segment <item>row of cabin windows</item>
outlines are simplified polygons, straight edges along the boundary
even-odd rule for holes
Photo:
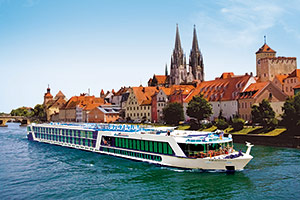
[[[52,141],[63,142],[71,144],[76,144],[85,146],[90,147],[95,147],[96,143],[96,141],[94,140],[80,138],[68,137],[64,136],[54,135],[39,133],[35,133],[35,137],[37,138],[44,139]]]
[[[140,106],[140,110],[147,110],[148,109],[149,111],[150,107],[151,106]],[[139,110],[139,106],[137,107],[127,107],[127,110]]]
[[[85,138],[96,139],[97,137],[97,132],[87,131],[79,130],[65,129],[51,128],[37,127],[33,127],[33,131],[36,132],[50,134],[66,136],[77,137]]]
[[[102,147],[99,149],[105,152],[113,153],[123,155],[139,158],[144,159],[150,160],[159,161],[159,162],[163,160],[162,159],[161,156],[152,155],[141,153],[133,152],[122,150],[109,148],[103,147]]]
[[[153,153],[157,153],[170,155],[174,155],[174,152],[168,142],[160,142],[144,140],[132,139],[127,138],[111,137],[104,136],[101,144],[104,145],[112,146],[122,148],[136,150],[149,152]]]
[[[128,116],[133,117],[137,116],[137,117],[141,116],[141,117],[145,116],[146,118],[147,115],[150,116],[150,113],[144,113],[144,116],[143,113],[129,113]]]

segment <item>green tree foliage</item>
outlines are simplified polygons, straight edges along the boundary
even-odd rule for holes
[[[217,129],[224,130],[227,128],[228,128],[229,125],[228,124],[225,119],[217,119],[216,121],[216,125]]]
[[[32,110],[27,109],[29,108],[23,107],[19,107],[21,108],[13,109],[10,113],[10,115],[13,116],[21,116],[28,117],[32,116],[33,113]]]
[[[243,129],[244,128],[245,122],[242,118],[235,117],[232,119],[232,123],[231,125],[234,131],[238,131]]]
[[[274,120],[275,116],[275,113],[270,105],[269,101],[266,99],[264,99],[258,106],[253,104],[251,112],[252,116],[252,120],[254,123],[258,123],[262,125],[264,127],[273,127],[276,120]]]
[[[13,109],[10,113],[10,115],[15,116],[22,116],[30,118],[32,118],[36,119],[40,121],[46,121],[46,114],[43,105],[39,104],[38,104],[33,108],[35,109],[30,109],[25,107],[21,107],[16,109]]]
[[[282,117],[283,119],[283,123],[286,128],[292,130],[299,130],[300,126],[300,93],[298,93],[298,94],[291,98],[287,99],[285,103],[284,104],[283,108],[282,108],[284,113],[283,113]]]
[[[34,117],[40,120],[41,121],[46,121],[46,115],[45,110],[43,105],[39,104],[38,104],[34,107],[33,114],[34,112],[33,117]]]
[[[187,115],[190,117],[198,119],[197,120],[199,125],[200,125],[200,121],[207,118],[211,116],[212,112],[212,107],[210,103],[204,98],[202,94],[199,96],[194,96],[192,100],[188,103],[187,111]]]
[[[177,103],[169,103],[163,110],[163,118],[166,123],[169,124],[177,125],[179,122],[180,121],[184,120],[183,108],[181,104]]]

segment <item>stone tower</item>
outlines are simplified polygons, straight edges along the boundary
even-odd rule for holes
[[[183,50],[181,46],[181,43],[179,33],[178,24],[176,28],[175,47],[173,51],[173,55],[171,56],[171,60],[170,81],[171,85],[178,85],[182,83],[186,83],[187,79],[186,60],[186,58],[183,52]]]
[[[276,75],[287,75],[291,73],[296,69],[297,69],[297,62],[295,57],[276,57],[276,51],[275,51],[269,47],[266,43],[266,39],[265,38],[264,44],[256,53],[256,74],[259,79],[258,81],[262,82],[267,81],[273,81]]]
[[[275,51],[269,47],[266,43],[266,36],[264,36],[264,43],[262,47],[260,48],[259,49],[256,53],[256,67],[259,63],[259,60],[265,58],[272,58],[276,57],[276,51]]]
[[[189,64],[189,74],[191,74],[192,75],[188,76],[192,78],[192,80],[188,80],[188,82],[191,82],[195,80],[200,80],[201,82],[204,81],[204,69],[203,58],[200,49],[199,50],[195,24],[194,26],[193,39],[191,53],[190,51]]]
[[[43,105],[45,105],[46,106],[49,101],[53,100],[53,97],[50,92],[50,88],[48,84],[47,92],[44,94],[44,100]]]

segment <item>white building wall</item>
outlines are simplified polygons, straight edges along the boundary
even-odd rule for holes
[[[238,104],[237,100],[232,100],[230,101],[226,101],[208,102],[212,105],[212,109],[213,113],[210,118],[210,120],[213,120],[219,116],[221,109],[222,111],[222,115],[227,119],[228,119],[234,115],[238,114]]]

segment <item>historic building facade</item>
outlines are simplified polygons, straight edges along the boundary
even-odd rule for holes
[[[278,117],[283,113],[282,111],[282,107],[287,97],[287,95],[282,92],[273,82],[267,81],[265,82],[253,83],[243,91],[239,94],[239,100],[238,98],[239,106],[239,113],[240,117],[247,121],[248,121],[252,120],[251,111],[254,104],[258,105],[263,99],[267,99],[269,101],[272,108],[276,114],[276,117]]]
[[[60,91],[56,94],[54,98],[53,97],[50,92],[50,88],[48,85],[47,91],[44,96],[44,100],[43,104],[46,114],[47,121],[58,121],[58,114],[60,109],[66,104],[67,100],[64,94]]]
[[[194,31],[193,38],[192,47],[189,58],[189,64],[186,63],[186,57],[181,46],[181,42],[180,39],[178,25],[176,28],[175,46],[171,57],[170,74],[170,80],[169,80],[171,85],[178,85],[183,84],[190,83],[198,79],[201,83],[204,79],[204,67],[202,54],[199,48],[198,43],[196,31],[196,29],[194,26]],[[188,71],[187,68],[187,64],[188,66]]]
[[[268,46],[265,41],[263,46],[256,52],[256,68],[257,76],[261,82],[269,81],[273,81],[276,75],[287,75],[291,73],[298,68],[297,67],[296,57],[276,57],[276,51],[275,51]]]

